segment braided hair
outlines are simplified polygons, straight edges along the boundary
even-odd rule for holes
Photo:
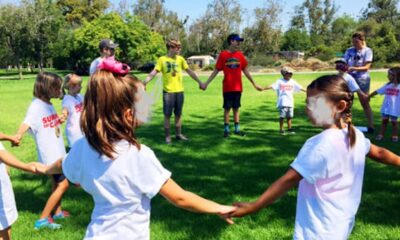
[[[341,118],[347,124],[348,130],[348,134],[349,144],[352,148],[354,146],[356,139],[355,131],[352,122],[352,117],[351,108],[353,103],[354,95],[350,90],[345,80],[341,76],[335,75],[326,75],[318,78],[309,84],[306,90],[316,90],[319,92],[324,93],[327,98],[334,103],[337,103],[343,99],[346,103],[346,108],[338,117],[335,121],[336,125],[341,129],[340,122]]]

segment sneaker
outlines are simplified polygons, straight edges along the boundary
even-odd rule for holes
[[[375,140],[380,141],[383,139],[383,135],[382,134],[378,134],[375,138]]]
[[[392,142],[398,142],[399,141],[398,136],[392,136]]]
[[[229,137],[230,133],[228,131],[224,131],[224,135],[223,133],[224,138],[225,138]]]
[[[240,136],[245,136],[245,133],[240,131],[235,131],[234,134]]]
[[[374,128],[368,127],[367,133],[369,134],[373,134],[374,132]]]
[[[291,128],[292,129],[288,129],[288,133],[293,134],[295,134],[295,131]]]
[[[281,135],[285,135],[286,134],[284,130],[280,130],[279,132]]]
[[[188,138],[182,134],[178,135],[176,135],[176,138],[177,140],[188,141]]]
[[[40,219],[36,221],[35,220],[34,228],[35,230],[44,229],[42,228],[55,229],[59,229],[61,228],[61,224],[54,223],[53,219],[51,217],[47,217],[47,218]]]
[[[54,213],[53,218],[54,220],[67,218],[70,217],[70,213],[66,211],[62,210],[64,211],[59,212],[61,213],[55,214]]]
[[[169,136],[168,135],[165,139],[166,144],[171,144],[172,140],[171,142],[171,137]]]

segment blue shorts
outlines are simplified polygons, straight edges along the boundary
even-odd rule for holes
[[[398,117],[396,116],[389,115],[387,114],[383,114],[382,112],[382,120],[385,120],[390,119],[391,122],[397,122]]]
[[[361,78],[355,79],[360,88],[364,93],[368,94],[370,90],[370,84],[371,78],[369,77],[365,78]]]
[[[165,116],[170,117],[171,117],[173,111],[175,116],[181,116],[184,102],[184,92],[172,92],[174,93],[163,92],[163,112]]]
[[[224,92],[223,95],[223,108],[226,110],[228,110],[232,108],[234,109],[238,109],[241,105],[241,92],[236,91],[234,92]]]

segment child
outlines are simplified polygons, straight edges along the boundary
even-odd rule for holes
[[[338,75],[340,76],[346,81],[349,88],[352,93],[357,92],[358,97],[366,115],[368,122],[368,126],[369,132],[370,134],[373,128],[372,112],[368,99],[368,95],[363,92],[359,86],[357,82],[353,77],[352,75],[348,74],[349,67],[345,59],[340,59],[335,61],[335,66],[338,71]]]
[[[149,239],[150,201],[158,192],[168,200],[177,206],[192,211],[206,213],[213,213],[222,215],[233,211],[235,207],[221,205],[198,196],[183,189],[170,178],[171,173],[163,167],[150,148],[140,143],[135,136],[135,128],[139,125],[146,114],[143,110],[150,107],[144,107],[142,101],[146,99],[143,84],[134,77],[128,75],[124,76],[115,75],[111,72],[104,70],[97,70],[90,79],[84,101],[84,105],[81,118],[81,124],[85,137],[77,141],[65,159],[58,161],[43,172],[49,174],[63,172],[71,182],[80,184],[85,191],[92,195],[95,205],[86,234],[85,239],[124,239],[128,236],[132,239]],[[230,219],[226,218],[227,222],[232,223]]]
[[[163,104],[164,122],[165,140],[166,144],[170,144],[172,141],[170,134],[170,120],[173,112],[175,117],[175,132],[176,140],[181,140],[186,141],[189,139],[184,135],[182,133],[182,113],[184,101],[184,91],[182,71],[184,70],[190,77],[198,83],[200,89],[204,89],[204,85],[199,79],[195,72],[190,69],[185,59],[181,56],[179,54],[181,50],[181,42],[175,39],[171,39],[166,43],[167,55],[159,58],[153,71],[148,75],[143,83],[146,85],[160,72],[162,73],[163,85]]]
[[[223,51],[220,53],[214,70],[209,77],[203,88],[205,90],[211,82],[218,74],[222,70],[224,74],[223,85],[223,98],[224,120],[224,130],[223,137],[226,138],[230,136],[230,128],[229,124],[230,120],[230,111],[233,110],[234,130],[234,134],[240,136],[245,136],[244,132],[240,130],[240,116],[241,98],[243,89],[242,82],[242,72],[251,83],[256,90],[261,91],[261,87],[256,84],[251,75],[248,69],[248,63],[243,53],[239,50],[241,43],[245,40],[237,34],[233,33],[227,37],[228,49]]]
[[[307,140],[287,172],[266,190],[257,201],[248,203],[235,203],[238,208],[231,216],[239,217],[256,212],[271,204],[288,191],[299,184],[297,199],[296,216],[294,235],[293,239],[330,239],[339,240],[348,238],[354,225],[355,216],[360,203],[365,162],[365,155],[379,162],[390,165],[400,166],[400,157],[389,151],[373,144],[357,129],[353,127],[351,116],[351,109],[353,98],[353,94],[349,89],[346,83],[340,76],[335,75],[321,76],[312,82],[307,89],[307,114],[314,125],[324,129],[321,133]]]
[[[67,119],[66,127],[65,129],[69,147],[72,147],[75,142],[83,136],[81,131],[79,122],[83,104],[83,98],[80,93],[82,81],[78,75],[74,74],[69,74],[64,77],[62,88],[63,93],[62,108],[62,114],[60,118],[61,124]]]
[[[292,119],[294,115],[294,101],[293,94],[294,92],[305,91],[300,84],[299,84],[292,78],[293,74],[293,70],[288,67],[284,67],[280,70],[283,77],[279,79],[274,83],[270,86],[263,88],[263,90],[274,89],[277,93],[278,98],[277,103],[277,107],[279,110],[279,116],[280,114],[279,122],[280,134],[284,135],[286,133],[283,129],[284,119],[286,118],[287,122],[288,132],[291,134],[296,134],[292,127]]]
[[[385,95],[384,100],[382,104],[381,110],[382,118],[382,123],[381,128],[379,133],[376,137],[376,140],[382,140],[389,120],[390,119],[393,128],[392,131],[392,136],[391,140],[394,142],[398,142],[398,125],[397,120],[400,115],[400,84],[399,86],[400,78],[400,67],[394,67],[388,70],[388,76],[389,82],[377,90],[372,93],[368,96],[369,99],[374,96],[378,94]]]
[[[29,172],[36,173],[36,168],[34,163],[30,163],[28,164],[20,161],[11,154],[7,152],[0,141],[0,205],[0,239],[4,239],[7,240],[11,239],[11,226],[16,220],[18,216],[14,195],[10,179],[6,169],[6,165],[16,168]],[[5,140],[9,141],[14,144],[18,142],[15,137],[0,133],[0,140]]]
[[[33,92],[34,98],[28,109],[26,116],[15,137],[16,137],[19,143],[25,132],[29,130],[34,138],[36,144],[39,162],[48,165],[65,156],[66,153],[62,134],[60,128],[60,120],[50,100],[53,98],[59,98],[61,94],[61,89],[62,79],[56,74],[45,72],[37,74]],[[40,216],[40,219],[36,221],[34,225],[35,229],[48,228],[53,229],[57,229],[62,226],[53,222],[53,219],[59,219],[69,216],[69,213],[61,210],[61,200],[62,196],[69,186],[68,182],[61,173],[56,175],[51,175],[52,183],[52,192]],[[54,212],[53,218],[50,217],[52,212]]]

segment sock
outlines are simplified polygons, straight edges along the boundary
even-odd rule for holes
[[[224,130],[225,132],[229,132],[230,131],[229,124],[230,123],[225,123],[224,126]]]
[[[240,127],[239,122],[236,122],[234,125],[235,128],[235,132],[239,132],[240,131]]]

